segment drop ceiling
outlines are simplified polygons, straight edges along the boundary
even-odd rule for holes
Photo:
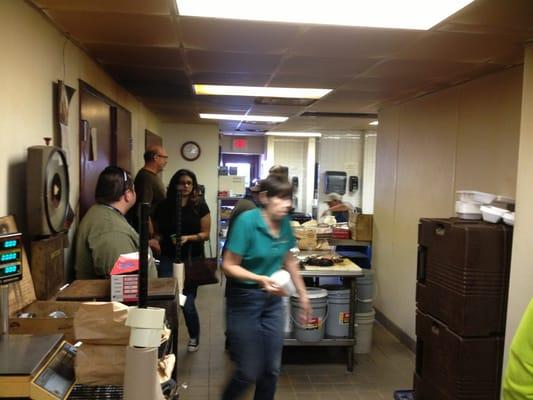
[[[179,16],[174,0],[31,0],[32,4],[43,12],[53,23],[91,56],[119,82],[165,122],[214,123],[199,119],[198,113],[240,113],[288,116],[287,122],[275,125],[225,121],[218,124],[221,131],[257,134],[266,130],[287,131],[346,131],[369,128],[370,118],[353,114],[373,114],[386,105],[400,102],[497,71],[522,64],[524,44],[533,40],[533,0],[477,0],[428,31],[348,27],[228,20]],[[309,105],[262,101],[250,97],[196,96],[192,90],[192,83],[235,85],[301,87],[334,89],[329,95]]]

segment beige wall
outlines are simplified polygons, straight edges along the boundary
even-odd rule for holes
[[[516,222],[514,232],[513,246],[506,332],[506,354],[507,356],[510,343],[527,305],[533,296],[533,275],[532,260],[533,236],[531,232],[531,221],[533,221],[533,209],[531,205],[533,201],[533,186],[530,181],[533,174],[533,118],[533,66],[533,45],[526,49],[525,57],[522,102],[522,112],[520,131],[520,147],[518,159],[517,187],[516,194],[517,205],[516,212]]]
[[[166,186],[175,172],[183,168],[193,171],[197,176],[199,184],[205,185],[206,191],[206,200],[211,212],[211,244],[214,251],[216,243],[216,223],[217,211],[216,200],[218,188],[218,174],[217,170],[218,164],[218,127],[215,125],[200,125],[167,123],[163,123],[159,133],[163,139],[163,144],[169,156],[168,163],[163,173],[163,180]],[[180,150],[183,143],[190,140],[197,142],[201,149],[201,156],[195,161],[187,161],[181,157]]]
[[[0,198],[0,216],[14,214],[20,229],[25,230],[25,203],[27,194],[25,188],[25,167],[27,147],[44,144],[43,137],[52,137],[54,130],[53,124],[52,83],[61,80],[77,90],[71,102],[69,118],[70,199],[71,205],[76,209],[79,192],[79,102],[78,79],[83,80],[127,109],[132,113],[133,164],[134,170],[142,166],[142,150],[144,146],[144,132],[146,128],[158,133],[159,128],[157,118],[143,107],[134,97],[119,86],[92,60],[71,42],[66,40],[42,15],[23,1],[17,0],[2,0],[0,4],[0,45],[2,62],[0,62],[0,145],[2,152],[0,159],[0,187],[4,188]],[[72,243],[74,227],[68,232]],[[70,249],[66,249],[69,260]]]
[[[400,105],[381,110],[377,149],[376,184],[374,213],[375,218],[373,266],[377,272],[378,294],[376,305],[383,314],[414,339],[415,296],[417,239],[417,225],[420,217],[449,217],[454,215],[454,195],[456,190],[465,189],[485,191],[514,197],[515,193],[522,83],[522,68],[515,68],[492,75]]]

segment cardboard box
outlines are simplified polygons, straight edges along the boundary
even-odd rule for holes
[[[80,306],[80,302],[36,301],[36,294],[30,269],[25,249],[23,247],[22,252],[22,267],[23,273],[22,280],[9,285],[8,290],[9,316],[8,321],[10,334],[48,334],[63,333],[66,340],[72,343],[74,342],[73,326],[73,318],[74,314]],[[0,217],[0,225],[5,226],[8,232],[18,232],[17,226],[13,216],[8,216],[4,217]],[[63,311],[67,316],[67,318],[52,318],[48,315],[53,311]],[[27,312],[36,314],[36,318],[20,318],[16,317],[22,312]]]
[[[359,214],[357,216],[355,228],[355,236],[357,237],[351,239],[361,241],[372,241],[373,229],[373,215],[369,214]]]
[[[110,273],[111,289],[111,301],[126,302],[136,302],[138,299],[139,275],[139,252],[121,254],[119,258],[115,263]]]
[[[9,319],[9,334],[37,334],[39,335],[60,333],[64,334],[64,339],[70,343],[75,343],[75,338],[73,325],[74,315],[80,306],[82,302],[45,301],[35,301],[21,310],[13,311]],[[52,311],[60,311],[66,314],[68,318],[53,318],[48,316]],[[16,316],[22,312],[32,313],[35,314],[35,318],[20,318]]]

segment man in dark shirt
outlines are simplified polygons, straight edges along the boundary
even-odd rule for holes
[[[131,225],[138,231],[138,208],[140,203],[149,203],[152,217],[159,203],[165,199],[165,188],[161,179],[158,174],[162,172],[168,161],[168,156],[166,150],[161,146],[156,145],[148,147],[144,154],[145,165],[138,171],[134,181],[135,189],[137,200],[134,206],[128,213],[127,218]],[[160,252],[158,241],[151,239],[150,246],[156,255]],[[153,236],[153,228],[150,220],[150,238]]]

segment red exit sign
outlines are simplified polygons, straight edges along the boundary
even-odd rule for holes
[[[239,138],[237,139],[233,139],[233,149],[236,150],[246,150],[248,146],[248,141],[247,139]]]

